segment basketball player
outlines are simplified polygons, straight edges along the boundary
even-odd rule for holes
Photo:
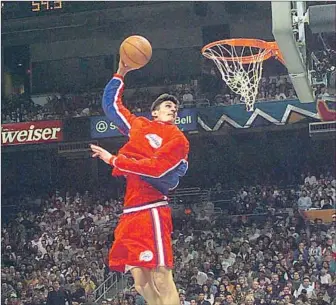
[[[133,115],[123,106],[122,97],[124,86],[124,76],[132,69],[120,61],[118,70],[110,82],[105,87],[102,104],[105,113],[118,127],[120,131],[129,137],[129,141],[120,149],[118,155],[113,155],[99,146],[91,145],[94,157],[98,157],[113,167],[112,175],[117,176],[125,176],[127,182],[123,213],[115,231],[115,240],[109,254],[109,268],[122,272],[131,271],[135,281],[135,288],[145,299],[149,305],[179,305],[179,298],[172,274],[173,258],[171,243],[172,222],[170,209],[167,202],[168,191],[175,188],[179,182],[179,177],[184,176],[187,169],[187,157],[189,150],[189,142],[175,124],[179,103],[176,97],[168,94],[164,94],[158,97],[151,106],[151,112],[153,120]]]

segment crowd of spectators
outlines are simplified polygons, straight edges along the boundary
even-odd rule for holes
[[[335,304],[336,238],[336,214],[334,213],[332,223],[326,224],[320,219],[315,219],[314,224],[306,220],[301,212],[312,207],[308,205],[301,206],[302,197],[311,197],[316,204],[315,208],[335,208],[335,197],[336,179],[330,173],[316,177],[309,173],[302,176],[302,184],[299,188],[280,189],[276,187],[255,186],[240,188],[225,211],[216,215],[214,211],[214,205],[210,203],[205,210],[194,216],[188,213],[174,232],[175,279],[180,290],[181,305],[198,304],[206,305],[249,304]],[[216,199],[220,198],[221,189],[219,184],[213,192]],[[326,200],[326,195],[333,204],[327,207],[321,202]],[[222,217],[229,214],[233,216]]]
[[[246,214],[252,214],[267,213],[271,209],[278,209],[295,208],[300,211],[311,209],[326,209],[335,208],[336,200],[336,180],[332,173],[328,172],[317,177],[317,178],[309,172],[305,175],[301,174],[301,179],[304,183],[299,188],[291,187],[284,189],[277,186],[260,186],[260,185],[241,188],[231,200],[228,206],[224,204],[221,206],[225,214],[231,215]],[[222,187],[219,182],[212,191],[212,198],[213,202],[217,201],[220,203],[224,193]]]
[[[94,92],[87,92],[79,94],[53,94],[46,97],[45,103],[37,104],[28,95],[14,95],[3,99],[1,106],[2,118],[2,123],[11,123],[33,121],[61,119],[76,117],[103,115],[101,107],[101,102],[103,90],[102,88]],[[200,77],[189,80],[183,83],[173,83],[171,79],[166,78],[160,87],[162,92],[168,92],[171,94],[176,95],[181,102],[181,107],[187,108],[217,106],[228,106],[243,103],[240,96],[236,94],[224,83],[215,67],[211,66],[207,66]],[[287,76],[278,76],[276,77],[262,77],[259,84],[259,88],[256,101],[263,102],[278,100],[297,99],[295,91],[292,84]],[[157,97],[158,93],[152,91],[149,87],[132,89],[125,100],[126,104],[133,113],[148,111],[153,100]],[[316,89],[317,94],[328,95],[328,89],[323,85],[319,85]]]
[[[99,115],[103,114],[100,107],[103,89],[96,92],[85,93],[81,94],[65,95],[56,94],[46,97],[46,102],[43,106],[35,103],[28,97],[24,95],[20,96],[14,95],[5,99],[2,104],[2,122],[7,123],[59,119]],[[215,106],[224,106],[237,104],[241,103],[240,97],[232,92],[218,76],[213,68],[207,75],[206,71],[202,79],[194,79],[187,83],[173,84],[168,78],[164,82],[162,91],[168,92],[177,96],[181,103],[181,107],[185,108]],[[286,78],[281,78],[276,79],[263,78],[260,84],[260,91],[257,98],[258,101],[265,101],[291,99],[297,98],[293,88]],[[126,100],[127,105],[133,113],[145,111],[148,111],[150,105],[157,95],[147,88],[136,88]]]
[[[65,94],[65,95],[54,94],[50,96],[46,97],[46,101],[44,105],[36,104],[31,98],[24,95],[14,95],[3,99],[1,106],[2,123],[10,123],[49,120],[53,120],[71,118],[88,116],[101,115],[101,107],[102,91],[100,92],[93,92],[76,95]]]
[[[302,217],[301,211],[310,208],[335,208],[335,197],[336,179],[329,173],[317,177],[309,173],[302,176],[302,186],[283,189],[273,186],[252,186],[238,189],[230,203],[222,207],[222,213],[215,213],[216,204],[223,196],[224,192],[219,183],[211,192],[210,200],[198,211],[190,204],[190,212],[174,217],[173,245],[175,257],[174,275],[182,305],[226,305],[230,304],[243,305],[291,305],[320,305],[335,304],[335,292],[336,214],[331,224],[324,224],[320,218],[311,223]],[[59,191],[41,201],[41,212],[35,213],[29,211],[19,212],[12,220],[2,223],[2,272],[1,303],[9,305],[34,304],[53,304],[52,299],[61,296],[71,304],[95,304],[95,290],[108,274],[106,263],[107,254],[112,241],[112,233],[122,209],[121,202],[102,194],[93,196],[87,192],[72,196],[67,191],[63,197]],[[102,305],[145,305],[144,299],[135,291],[131,277],[127,287],[113,299],[103,299]]]
[[[106,267],[106,260],[112,237],[111,233],[116,225],[118,216],[121,212],[121,204],[112,198],[101,202],[100,197],[93,198],[88,192],[81,195],[77,192],[73,197],[67,192],[63,199],[58,191],[53,195],[46,198],[40,204],[41,210],[38,214],[31,211],[22,211],[9,221],[2,222],[2,253],[1,257],[2,269],[1,275],[2,279],[1,304],[52,304],[53,292],[61,291],[69,302],[74,305],[83,303],[90,299],[95,298],[95,290],[104,280],[110,272]]]

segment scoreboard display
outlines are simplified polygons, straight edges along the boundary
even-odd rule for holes
[[[163,0],[162,2],[156,1],[90,1],[1,1],[1,15],[4,20],[19,18],[32,17],[46,15],[53,15],[65,13],[71,13],[88,11],[93,10],[100,10],[118,8],[133,6],[151,5],[151,4],[168,2]]]
[[[4,20],[20,18],[31,17],[48,14],[56,14],[62,12],[64,9],[64,5],[67,1],[2,1],[1,6],[2,4],[1,13],[2,17]]]
[[[61,10],[63,6],[63,1],[31,1],[31,8],[32,12],[40,12],[54,10]]]

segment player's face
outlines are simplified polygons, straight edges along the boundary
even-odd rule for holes
[[[155,119],[156,120],[164,122],[169,122],[174,123],[177,116],[177,110],[178,112],[177,106],[176,104],[170,101],[166,101],[160,104],[158,109],[153,111],[152,114]]]

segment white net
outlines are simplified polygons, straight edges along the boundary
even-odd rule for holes
[[[235,93],[241,96],[241,101],[245,103],[247,111],[253,111],[258,91],[259,82],[262,75],[264,57],[269,53],[273,51],[257,47],[245,46],[231,46],[231,45],[219,43],[207,48],[203,51],[203,55],[207,58],[213,60],[221,74],[222,78],[230,89]],[[249,60],[246,60],[248,56]]]

